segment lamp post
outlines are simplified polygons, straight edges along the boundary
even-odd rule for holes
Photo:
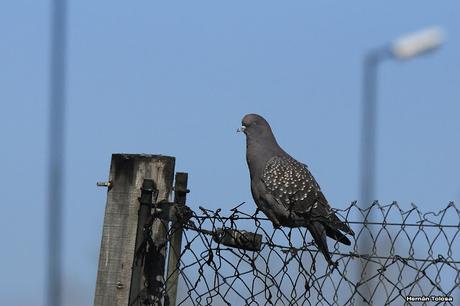
[[[376,135],[377,117],[377,79],[378,65],[386,59],[392,59],[407,60],[420,55],[425,54],[439,47],[444,42],[444,35],[442,30],[438,27],[433,27],[399,38],[389,45],[372,50],[366,55],[364,62],[363,96],[362,111],[362,128],[361,151],[361,206],[364,208],[368,207],[374,199],[375,184]]]
[[[370,51],[365,57],[364,62],[363,87],[362,113],[361,156],[361,201],[360,206],[367,209],[375,199],[375,189],[376,141],[377,111],[377,76],[379,64],[385,60],[390,59],[407,60],[434,50],[440,46],[444,40],[444,32],[438,27],[431,27],[418,32],[401,37],[390,44]],[[372,244],[369,237],[360,248],[360,253],[364,254],[368,253]],[[361,279],[365,279],[366,271],[373,266],[369,264],[362,263],[361,275]],[[363,293],[363,298],[368,301],[364,305],[371,303],[371,294],[369,290]],[[372,209],[367,215],[367,221],[374,221]],[[363,227],[367,226],[363,223]]]

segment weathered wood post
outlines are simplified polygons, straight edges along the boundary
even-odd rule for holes
[[[143,286],[143,275],[133,267],[138,227],[143,226],[139,221],[141,188],[145,179],[153,180],[157,193],[157,201],[167,201],[172,188],[175,161],[174,157],[155,155],[123,154],[113,154],[111,164],[102,238],[97,278],[94,306],[126,306],[130,303],[134,305],[129,296],[136,297]],[[163,267],[163,271],[156,271],[157,275],[149,276],[159,280],[163,278],[166,243],[167,222],[155,219],[151,228],[153,240],[163,258],[163,263],[156,260],[155,264]],[[131,283],[136,284],[132,288]]]

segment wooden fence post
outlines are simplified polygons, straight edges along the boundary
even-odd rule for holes
[[[113,154],[111,164],[104,222],[97,278],[94,306],[127,306],[131,296],[136,296],[135,290],[139,290],[143,286],[131,288],[131,283],[140,283],[142,279],[131,279],[141,277],[142,273],[134,275],[132,270],[134,259],[137,232],[139,224],[139,198],[141,194],[141,189],[144,179],[152,179],[158,192],[157,201],[167,201],[172,188],[175,161],[174,157],[155,155],[125,154]],[[160,220],[155,220],[152,226],[152,235],[154,235],[161,254],[165,255],[167,223]]]

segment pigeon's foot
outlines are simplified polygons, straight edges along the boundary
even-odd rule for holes
[[[335,262],[331,260],[329,263],[330,268],[331,266],[331,271],[336,270],[334,269],[338,268],[338,263],[336,260]]]

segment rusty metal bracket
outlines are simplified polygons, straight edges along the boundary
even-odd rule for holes
[[[178,222],[184,225],[192,217],[193,213],[191,209],[187,206],[183,204],[179,204],[166,201],[161,201],[154,206],[153,213],[155,217],[165,220],[169,221]]]

